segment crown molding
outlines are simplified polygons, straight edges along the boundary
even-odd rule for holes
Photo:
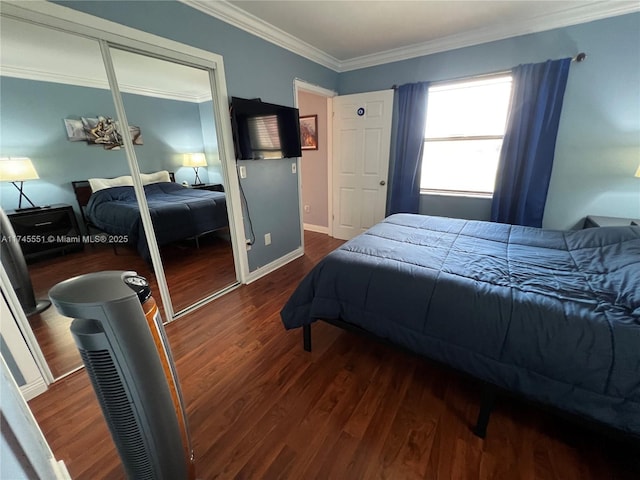
[[[102,80],[89,77],[70,75],[57,72],[34,69],[7,65],[2,67],[2,76],[39,81],[49,82],[68,85],[109,90],[110,88],[107,80]],[[123,92],[140,95],[179,101],[194,103],[200,103],[211,100],[211,95],[193,95],[180,92],[154,89],[125,84],[119,84],[119,88]]]
[[[319,49],[247,12],[226,1],[188,0],[178,0],[182,3],[256,36],[323,66],[338,72],[340,68],[340,61]]]
[[[83,77],[36,69],[3,65],[2,68],[2,76],[31,80],[49,82],[83,87],[103,89],[110,89],[107,80],[98,80],[87,77]]]
[[[461,34],[445,37],[432,41],[363,56],[341,62],[339,71],[344,72],[408,59],[510,38],[569,26],[640,11],[640,2],[599,2],[597,3],[581,4],[563,11],[536,17],[496,28],[482,28]]]
[[[640,11],[640,3],[636,1],[593,1],[586,3],[579,3],[565,10],[531,18],[499,27],[483,28],[426,42],[398,48],[341,61],[313,46],[293,36],[224,0],[212,2],[205,0],[178,0],[189,6],[308,59],[337,72],[344,72],[418,57],[528,34],[569,26]]]

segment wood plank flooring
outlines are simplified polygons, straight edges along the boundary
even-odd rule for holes
[[[196,249],[194,241],[186,241],[161,247],[161,255],[169,289],[175,310],[183,309],[207,295],[220,290],[235,282],[235,272],[231,245],[227,238],[228,232],[200,237],[200,247]],[[69,278],[90,272],[108,270],[132,270],[147,278],[160,308],[162,318],[167,319],[159,295],[155,276],[150,267],[132,247],[118,246],[115,253],[109,245],[86,245],[83,251],[41,260],[28,265],[36,298],[47,298],[49,289],[56,284]],[[41,313],[29,316],[29,322],[55,379],[82,365],[80,357],[69,330],[72,319],[58,314],[55,308],[51,307]]]
[[[199,479],[525,479],[599,480],[637,478],[636,451],[512,398],[499,401],[490,421],[487,440],[480,440],[470,432],[480,397],[478,385],[466,377],[390,347],[322,323],[313,324],[314,351],[303,352],[301,330],[285,331],[279,317],[279,311],[302,277],[323,256],[341,243],[322,234],[305,232],[305,256],[254,283],[239,288],[203,308],[167,326],[167,331],[183,387]],[[123,479],[119,459],[84,369],[54,384],[49,390],[29,403],[57,458],[64,461],[74,479]]]

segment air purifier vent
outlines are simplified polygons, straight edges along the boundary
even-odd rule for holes
[[[120,451],[126,453],[127,459],[123,459],[125,464],[129,467],[133,478],[144,480],[154,480],[153,467],[149,460],[150,456],[147,451],[131,400],[127,394],[119,373],[108,350],[102,350],[90,351],[79,349],[81,356],[93,385],[100,403],[106,416],[108,416],[108,424],[111,429],[115,442],[123,447]]]

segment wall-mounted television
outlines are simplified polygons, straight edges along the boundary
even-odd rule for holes
[[[231,118],[236,158],[238,160],[272,159],[298,157],[302,156],[300,138],[299,115],[299,109],[263,102],[258,99],[244,99],[232,96],[231,105]]]

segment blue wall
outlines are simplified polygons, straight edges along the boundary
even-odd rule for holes
[[[78,207],[70,182],[95,177],[110,177],[129,174],[124,149],[108,151],[99,146],[67,140],[63,118],[95,117],[99,114],[116,117],[110,91],[53,83],[2,77],[0,84],[0,137],[2,141],[2,155],[29,156],[32,160],[41,180],[25,182],[25,193],[38,205],[65,203]],[[181,167],[182,153],[203,150],[203,138],[198,104],[129,94],[122,94],[130,123],[141,128],[144,145],[136,146],[135,149],[141,171],[147,173],[164,169],[174,171],[178,182],[185,180],[193,181],[193,169]],[[4,210],[17,207],[18,193],[11,184],[3,184],[0,188],[0,200]],[[202,179],[206,181],[206,171]]]
[[[393,85],[421,81],[438,81],[511,69],[515,65],[573,56],[584,50],[588,56],[585,62],[572,65],[564,101],[552,176],[544,218],[543,226],[562,229],[574,227],[588,214],[640,217],[640,180],[632,177],[640,161],[640,14],[630,14],[585,24],[553,30],[343,73],[339,78],[339,93],[346,94],[386,89]],[[490,212],[487,199],[462,199],[423,195],[421,199],[421,213],[477,218]]]
[[[299,78],[331,90],[337,90],[338,77],[337,73],[181,3],[173,1],[70,1],[57,1],[56,3],[137,29],[222,55],[224,60],[227,87],[229,96],[252,98],[258,97],[267,102],[290,106],[294,105],[293,80]],[[264,162],[251,168],[254,173],[242,182],[258,242],[248,253],[250,271],[267,264],[296,249],[301,243],[297,188],[298,182],[297,174],[291,174],[290,161],[285,159]],[[264,246],[264,233],[272,233],[272,246]],[[285,205],[285,208],[268,208],[272,205]],[[245,218],[245,229],[249,232],[249,221]]]
[[[293,106],[293,79],[298,78],[344,94],[386,89],[396,84],[425,80],[437,81],[509,69],[518,64],[571,56],[583,50],[588,54],[587,62],[572,65],[559,134],[556,158],[544,221],[545,227],[570,228],[588,214],[640,216],[640,183],[632,176],[637,166],[640,137],[640,14],[633,14],[466,48],[339,74],[180,3],[172,1],[137,2],[133,1],[71,1],[58,3],[89,14],[223,55],[229,96],[258,97],[270,102]],[[291,174],[289,160],[248,163],[248,178],[242,181],[258,243],[248,253],[251,270],[275,260],[300,244],[297,189],[297,175]],[[431,199],[422,198],[422,212],[479,218],[488,212],[487,199]],[[266,232],[272,233],[273,245],[263,247]],[[217,173],[214,166],[208,170],[213,178]],[[146,141],[147,128],[141,124]],[[273,209],[274,204],[288,207]]]

